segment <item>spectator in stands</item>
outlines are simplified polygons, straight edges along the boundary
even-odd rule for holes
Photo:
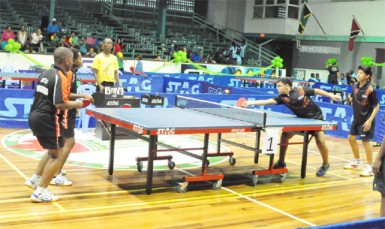
[[[137,55],[137,63],[134,70],[133,75],[138,75],[146,77],[147,76],[144,72],[143,68],[142,57],[141,55]]]
[[[240,48],[240,55],[241,61],[242,63],[240,64],[245,65],[246,63],[245,57],[246,49],[247,45],[245,40],[242,40],[242,42]]]
[[[2,48],[4,49],[4,48],[7,43],[9,39],[11,39],[15,40],[15,36],[13,30],[12,32],[12,27],[9,25],[8,25],[3,32],[2,35],[0,42]]]
[[[318,95],[325,96],[337,101],[341,101],[341,96],[326,92],[320,89],[316,89],[300,86],[292,87],[292,80],[286,77],[278,79],[276,85],[279,95],[274,98],[263,100],[247,101],[242,104],[243,107],[247,107],[253,105],[261,106],[266,105],[274,105],[283,104],[287,106],[297,117],[323,120],[323,114],[319,106],[312,100],[311,96]],[[321,154],[323,163],[316,173],[317,176],[324,176],[329,169],[328,154],[328,149],[325,143],[324,131],[315,131],[313,134],[316,140],[316,144]],[[286,168],[286,163],[284,162],[289,140],[296,134],[292,132],[282,132],[281,137],[280,153],[279,160],[274,164],[274,168]]]
[[[67,27],[66,22],[64,19],[61,23],[60,27],[59,25],[59,29],[60,35],[58,36],[63,37],[65,34],[68,38],[69,33],[68,35],[69,32]]]
[[[339,83],[341,85],[347,85],[347,81],[344,74],[340,74],[340,78]]]
[[[102,44],[102,52],[96,56],[93,62],[92,67],[97,84],[97,92],[104,92],[104,86],[114,87],[116,82],[118,83],[118,87],[122,85],[118,76],[118,67],[119,69],[117,58],[111,53],[113,45],[113,41],[109,38],[105,38]]]
[[[28,47],[28,32],[25,31],[25,25],[22,25],[20,30],[17,34],[17,39],[18,41],[21,45],[21,51],[23,51],[27,49]]]
[[[50,40],[52,48],[54,49],[60,46],[60,41],[59,37],[58,37],[56,32],[55,32],[50,36]]]
[[[82,36],[79,42],[79,47],[80,45],[79,49],[80,53],[85,56],[86,55],[88,51],[87,50],[86,44],[86,40],[84,36]]]
[[[308,81],[311,82],[317,82],[316,77],[315,79],[315,74],[313,73],[312,72]]]
[[[118,52],[116,55],[118,63],[119,69],[123,74],[124,68],[124,59],[123,54],[122,52]]]
[[[60,34],[59,28],[58,26],[55,18],[53,18],[51,23],[48,25],[47,29],[48,37],[51,37],[53,33],[56,33],[57,35]]]
[[[72,32],[70,37],[69,40],[70,45],[75,48],[78,49],[80,48],[79,43],[79,39],[75,32]]]
[[[320,76],[319,73],[316,73],[316,78],[317,82],[321,82]]]
[[[235,42],[232,42],[230,49],[229,48],[231,55],[231,64],[235,64],[233,65],[237,64],[238,57],[240,54],[240,49],[236,44]]]
[[[90,48],[86,55],[88,57],[92,58],[96,57],[97,53],[95,52],[93,48]]]
[[[68,38],[66,34],[62,34],[64,35],[60,38],[60,46],[66,47],[68,48],[70,47],[70,43]]]
[[[40,13],[41,11],[41,26],[40,28],[42,32],[42,34],[46,36],[47,34],[47,28],[49,24],[49,11],[45,4],[41,4],[40,6],[41,8]]]
[[[190,61],[191,59],[191,61],[196,63],[201,62],[201,57],[198,50],[196,50],[191,56]]]
[[[32,34],[31,39],[31,43],[30,45],[33,50],[37,51],[42,52],[44,51],[43,44],[43,36],[41,32],[41,29],[37,29],[37,31],[33,33]]]
[[[210,55],[205,62],[207,64],[216,64],[216,62]]]
[[[119,37],[115,43],[114,42],[113,53],[114,55],[119,52],[121,52],[123,44],[120,38]]]
[[[98,53],[99,39],[98,41],[97,34],[95,33],[93,33],[92,36],[87,38],[87,49],[93,48],[93,50],[97,53]]]
[[[185,45],[184,47],[183,45],[182,50],[182,51],[186,53],[186,58],[189,59],[190,59],[190,53]]]
[[[354,159],[352,162],[344,166],[344,169],[362,169],[360,175],[365,177],[374,175],[372,169],[372,156],[373,152],[370,139],[374,137],[375,125],[375,118],[379,110],[379,103],[376,94],[376,92],[371,82],[373,71],[371,67],[359,66],[357,74],[358,82],[353,85],[352,88],[351,100],[353,107],[353,121],[350,130],[348,139],[353,153]],[[359,149],[356,138],[359,134],[366,152],[367,165],[363,164],[360,159]]]

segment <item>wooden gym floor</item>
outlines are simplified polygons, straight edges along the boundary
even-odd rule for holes
[[[1,144],[0,149],[0,210],[0,228],[126,228],[269,228],[288,228],[307,227],[368,219],[379,217],[380,193],[372,191],[372,177],[368,178],[359,177],[359,171],[344,170],[343,166],[353,157],[347,139],[337,138],[327,136],[327,142],[331,167],[325,177],[316,177],[315,171],[321,164],[321,158],[313,140],[310,144],[306,179],[300,179],[301,145],[290,145],[286,160],[289,171],[285,182],[279,183],[276,175],[260,177],[258,183],[255,187],[251,185],[251,171],[255,168],[266,168],[268,164],[268,157],[261,154],[259,165],[253,165],[253,153],[233,146],[227,146],[235,153],[237,161],[236,166],[230,166],[226,161],[209,167],[208,173],[223,173],[225,177],[222,188],[214,191],[210,182],[190,183],[187,193],[176,193],[176,184],[183,176],[201,173],[199,168],[186,170],[176,168],[172,171],[154,171],[154,187],[152,195],[145,195],[145,172],[115,170],[113,176],[108,175],[107,169],[94,169],[65,165],[68,172],[67,177],[74,182],[73,186],[67,187],[50,186],[49,190],[60,196],[60,200],[55,203],[36,204],[31,202],[29,198],[32,192],[29,188],[23,185],[26,179],[32,175],[39,161],[10,152]],[[253,146],[254,135],[251,134],[242,133],[223,136],[226,138]],[[18,129],[0,129],[0,139]],[[301,137],[294,137],[294,141],[301,140]],[[375,157],[379,148],[374,147]],[[366,159],[365,154],[361,152],[361,158]]]

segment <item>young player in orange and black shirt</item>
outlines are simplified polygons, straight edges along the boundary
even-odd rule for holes
[[[77,109],[73,107],[73,109],[64,110],[64,118],[63,122],[64,128],[63,137],[64,135],[65,142],[63,150],[63,159],[60,167],[58,171],[53,178],[50,183],[51,185],[62,186],[69,186],[73,183],[65,177],[65,174],[62,169],[69,155],[75,144],[75,125],[76,121]],[[73,55],[73,63],[71,71],[69,71],[67,75],[68,83],[70,88],[68,88],[69,92],[69,100],[75,100],[81,98],[89,100],[93,103],[93,96],[86,94],[77,94],[77,78],[76,73],[79,68],[83,65],[81,53],[75,48],[71,48]]]
[[[375,91],[371,82],[371,78],[374,72],[371,67],[358,66],[357,76],[358,82],[353,85],[352,90],[351,102],[353,107],[353,120],[348,139],[355,159],[349,164],[344,166],[345,169],[363,169],[359,176],[369,177],[374,175],[372,168],[373,159],[372,158],[373,151],[371,146],[370,139],[374,137],[375,117],[379,110],[379,103]],[[367,165],[363,165],[360,159],[358,143],[356,139],[359,134],[366,152],[367,161]]]
[[[54,50],[54,67],[42,73],[39,77],[34,96],[34,100],[29,117],[29,126],[43,148],[48,150],[40,161],[34,175],[24,183],[35,190],[30,197],[33,202],[46,202],[55,201],[59,198],[47,190],[48,185],[59,168],[63,155],[62,153],[64,144],[63,131],[63,114],[62,110],[74,108],[81,108],[83,104],[82,100],[69,101],[68,94],[68,89],[67,72],[71,69],[73,62],[73,54],[68,48],[60,47]]]
[[[284,104],[296,115],[301,118],[323,119],[323,115],[319,106],[309,97],[315,95],[327,96],[334,100],[341,101],[341,97],[324,91],[320,89],[316,89],[300,86],[296,87],[292,87],[292,81],[288,78],[279,78],[276,85],[279,95],[274,98],[265,100],[247,101],[243,103],[242,107],[247,107],[253,105],[261,106],[262,105],[269,105]],[[328,155],[328,149],[325,143],[324,135],[324,131],[316,131],[312,134],[315,136],[317,146],[320,151],[322,157],[323,163],[316,173],[317,176],[324,176],[329,168]],[[274,164],[274,168],[282,168],[286,167],[286,163],[284,162],[289,140],[297,133],[289,132],[283,132],[281,136],[280,156],[278,161]]]

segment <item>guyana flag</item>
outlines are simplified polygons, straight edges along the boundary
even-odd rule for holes
[[[304,34],[304,31],[306,27],[307,22],[310,16],[313,14],[307,4],[305,3],[303,7],[302,13],[299,25],[298,31],[300,34]]]

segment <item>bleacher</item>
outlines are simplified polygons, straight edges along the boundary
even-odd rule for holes
[[[229,39],[220,38],[216,33],[201,24],[195,22],[193,13],[171,10],[167,10],[166,25],[166,40],[161,42],[157,34],[157,18],[158,14],[156,8],[152,8],[147,6],[129,6],[115,3],[110,5],[96,1],[89,1],[68,0],[64,1],[56,1],[55,16],[59,25],[65,19],[69,33],[75,31],[80,38],[83,36],[88,37],[93,33],[97,33],[99,41],[106,37],[110,37],[114,39],[120,38],[126,46],[123,52],[125,57],[134,57],[140,53],[144,59],[152,59],[159,56],[163,59],[169,59],[171,50],[181,46],[186,46],[188,50],[194,51],[198,50],[203,58],[208,56],[210,53],[231,43]],[[0,17],[0,23],[4,26],[10,24],[15,32],[19,30],[21,24],[25,24],[27,32],[30,34],[40,27],[41,22],[42,4],[49,8],[51,0],[2,0],[0,7],[1,12]],[[50,45],[46,39],[44,43],[45,48]],[[48,52],[53,51],[48,48]]]

